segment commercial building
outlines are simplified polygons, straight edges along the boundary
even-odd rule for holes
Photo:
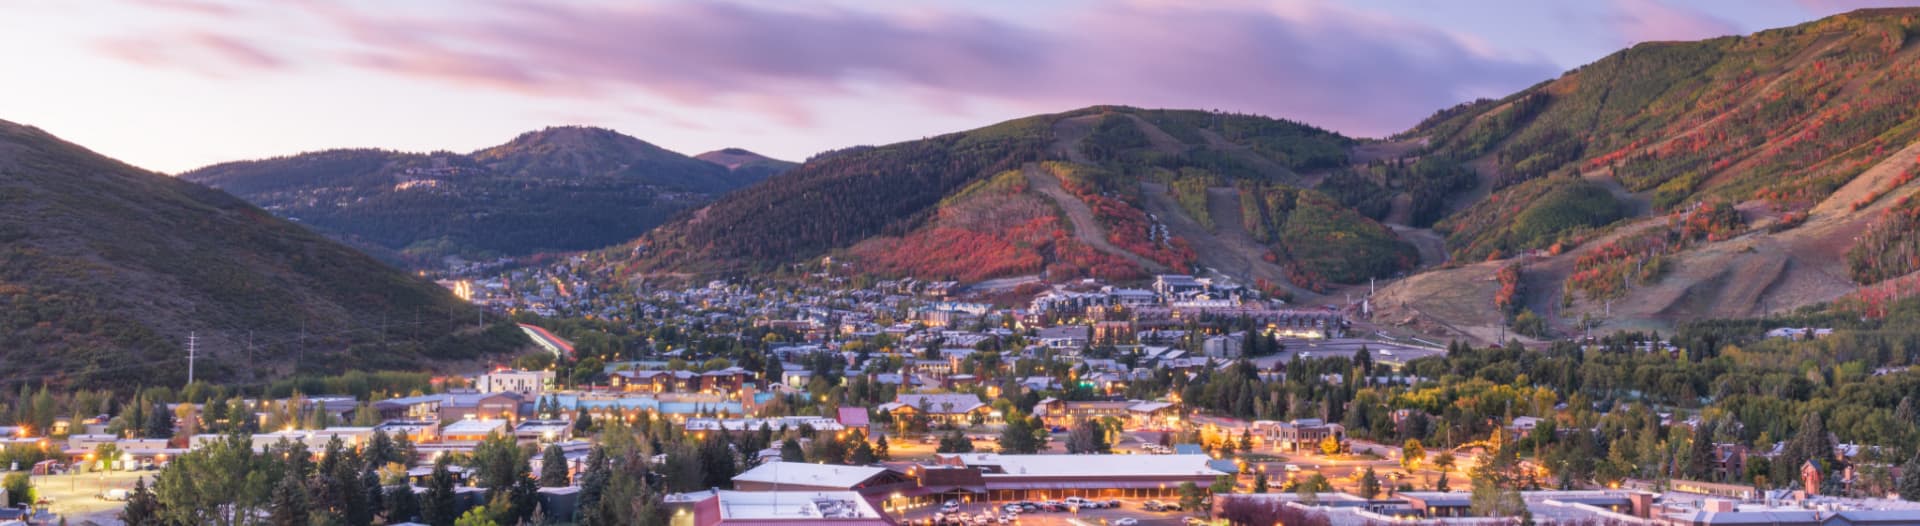
[[[893,526],[895,522],[858,493],[843,491],[789,491],[767,492],[727,491],[712,491],[711,496],[692,505],[692,525],[697,526],[754,526],[799,525]]]
[[[915,481],[904,474],[884,467],[833,465],[775,461],[765,463],[734,477],[735,488],[740,491],[846,491],[858,493],[867,498],[883,499],[893,494],[911,490],[916,486]]]
[[[921,487],[915,495],[966,500],[990,499],[994,501],[1056,499],[1074,496],[1094,498],[1177,498],[1180,484],[1190,482],[1204,488],[1224,473],[1209,466],[1207,455],[1009,455],[978,453],[938,454],[936,465],[918,468],[911,475],[919,477]]]

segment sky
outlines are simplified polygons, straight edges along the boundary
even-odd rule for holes
[[[771,0],[586,2],[582,1],[417,0],[411,1],[27,0],[0,7],[0,120],[29,124],[123,161],[170,174],[219,162],[344,147],[468,151],[506,142],[519,133],[555,125],[601,125],[689,155],[730,146],[796,161],[828,149],[915,139],[1025,116],[1103,104],[1232,111],[1292,119],[1363,137],[1389,136],[1454,103],[1508,94],[1638,42],[1710,38],[1790,25],[1862,7],[1902,4],[1869,0],[1344,0],[1110,0],[832,1]]]

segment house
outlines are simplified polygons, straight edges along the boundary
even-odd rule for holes
[[[978,397],[972,394],[901,394],[896,396],[896,401],[878,406],[877,410],[889,414],[895,419],[910,418],[916,415],[923,415],[935,424],[958,425],[968,425],[976,415],[983,418],[989,415],[991,408],[980,401]]]
[[[495,371],[481,375],[475,385],[484,393],[502,393],[509,392],[536,396],[543,393],[552,385],[555,372],[546,370],[534,371],[508,370]]]

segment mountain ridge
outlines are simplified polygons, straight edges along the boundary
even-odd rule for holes
[[[265,208],[394,261],[417,266],[437,266],[442,256],[460,256],[470,259],[592,249],[631,239],[679,211],[784,169],[776,163],[756,164],[753,169],[735,170],[682,155],[609,129],[579,126],[558,126],[525,132],[504,143],[465,154],[442,151],[423,153],[373,149],[326,150],[262,159],[215,164],[180,174],[180,178],[228,190]]]

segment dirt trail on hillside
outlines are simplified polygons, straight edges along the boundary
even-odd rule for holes
[[[1099,251],[1124,258],[1150,272],[1167,272],[1166,266],[1125,250],[1111,243],[1107,238],[1106,230],[1099,224],[1090,208],[1085,202],[1065,190],[1058,178],[1032,162],[1023,167],[1023,174],[1033,189],[1057,203],[1071,224],[1076,238]]]
[[[1255,241],[1245,228],[1237,190],[1232,188],[1210,188],[1208,192],[1208,212],[1214,221],[1218,233],[1209,230],[1187,215],[1169,194],[1165,185],[1142,182],[1143,206],[1169,228],[1171,234],[1188,242],[1199,258],[1198,264],[1223,274],[1246,281],[1250,285],[1253,280],[1260,279],[1288,288],[1298,300],[1318,295],[1292,286],[1283,267],[1262,259],[1269,250]]]
[[[1081,143],[1092,134],[1093,127],[1101,115],[1095,114],[1061,119],[1052,124],[1052,130],[1055,140],[1050,149],[1057,155],[1065,158],[1069,161],[1077,164],[1096,165],[1081,149]]]

